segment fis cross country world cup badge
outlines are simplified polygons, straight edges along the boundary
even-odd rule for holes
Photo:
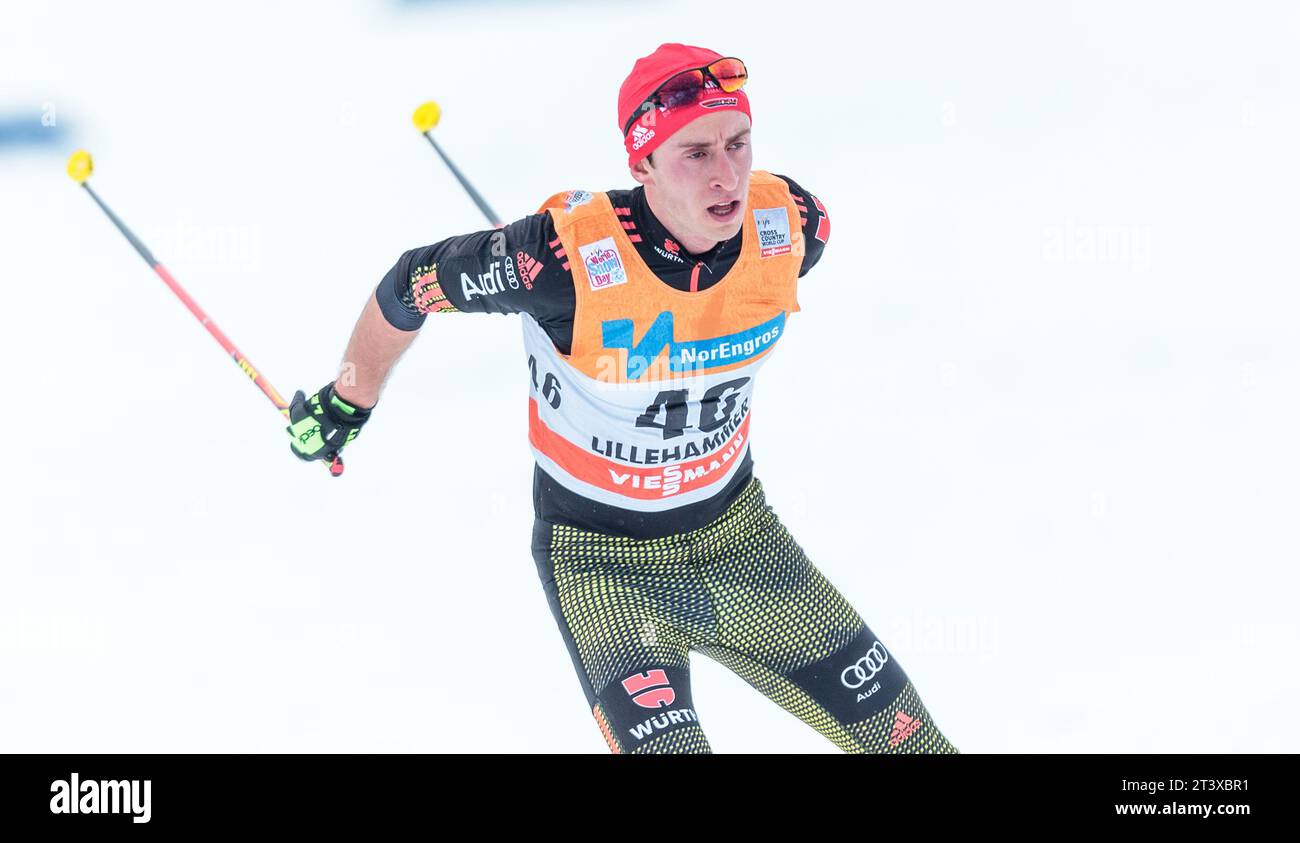
[[[790,253],[792,248],[788,215],[785,208],[771,208],[767,209],[753,209],[761,259]]]

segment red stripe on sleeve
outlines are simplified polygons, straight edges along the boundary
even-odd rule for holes
[[[819,212],[820,217],[815,235],[816,239],[824,243],[828,241],[830,229],[829,217],[823,204],[819,199],[814,196],[812,198]]]

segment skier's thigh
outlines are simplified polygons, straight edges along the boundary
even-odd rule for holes
[[[612,751],[620,753],[708,753],[710,749],[700,725],[691,696],[689,668],[647,663],[621,675],[596,696],[593,713]]]

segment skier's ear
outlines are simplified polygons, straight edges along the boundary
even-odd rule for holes
[[[630,168],[631,176],[639,183],[644,185],[654,180],[653,171],[652,154],[642,159]]]

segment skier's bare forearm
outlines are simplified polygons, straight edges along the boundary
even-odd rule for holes
[[[404,331],[393,326],[384,316],[373,293],[368,300],[350,338],[335,386],[335,391],[341,399],[363,408],[371,408],[376,404],[383,384],[395,363],[417,336],[418,330]]]

